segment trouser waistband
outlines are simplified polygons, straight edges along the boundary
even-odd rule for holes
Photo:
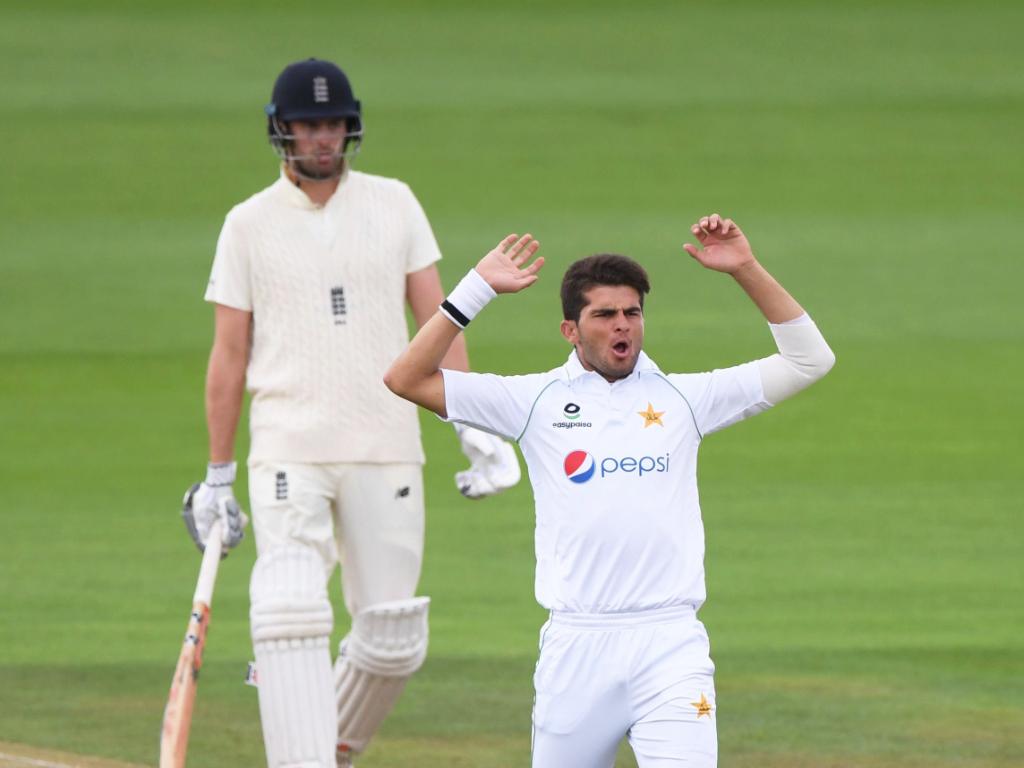
[[[633,626],[668,623],[695,617],[695,610],[693,606],[686,604],[638,611],[631,611],[600,613],[585,613],[551,610],[550,615],[550,624],[580,628],[609,630]]]

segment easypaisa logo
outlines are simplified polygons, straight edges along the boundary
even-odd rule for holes
[[[562,413],[566,420],[552,422],[551,427],[558,429],[588,428],[592,427],[592,423],[588,421],[580,421],[581,408],[577,403],[569,402],[564,407]]]
[[[643,456],[637,457],[627,456],[619,458],[608,457],[597,460],[586,451],[576,450],[569,453],[562,462],[566,478],[576,484],[583,484],[591,480],[596,474],[601,478],[620,473],[641,478],[649,474],[665,473],[669,470],[670,454],[659,456]]]

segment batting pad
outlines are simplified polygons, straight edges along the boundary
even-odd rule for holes
[[[333,626],[333,614],[327,595],[323,561],[313,549],[300,546],[286,546],[273,549],[257,558],[250,585],[252,638],[259,675],[258,696],[268,767],[273,768],[334,768],[335,707],[328,639]]]
[[[354,617],[351,631],[341,642],[335,668],[335,680],[338,716],[337,735],[339,748],[357,752],[364,749],[400,696],[407,681],[425,660],[428,641],[428,596],[371,605]]]

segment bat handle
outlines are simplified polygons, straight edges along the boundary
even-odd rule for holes
[[[221,557],[222,547],[221,531],[222,527],[221,521],[217,520],[213,524],[208,535],[193,599],[193,603],[201,603],[209,607],[211,603],[214,585]]]

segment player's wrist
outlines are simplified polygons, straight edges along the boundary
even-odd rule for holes
[[[751,277],[761,271],[761,266],[755,257],[751,256],[751,258],[739,265],[734,269],[729,271],[729,274],[735,279],[740,282]]]
[[[206,478],[204,482],[208,486],[216,488],[219,487],[230,487],[234,482],[236,477],[237,467],[236,462],[230,461],[228,462],[212,462],[208,463]]]
[[[466,275],[450,293],[438,309],[453,323],[461,329],[465,328],[476,316],[498,294],[476,270],[471,268]]]

